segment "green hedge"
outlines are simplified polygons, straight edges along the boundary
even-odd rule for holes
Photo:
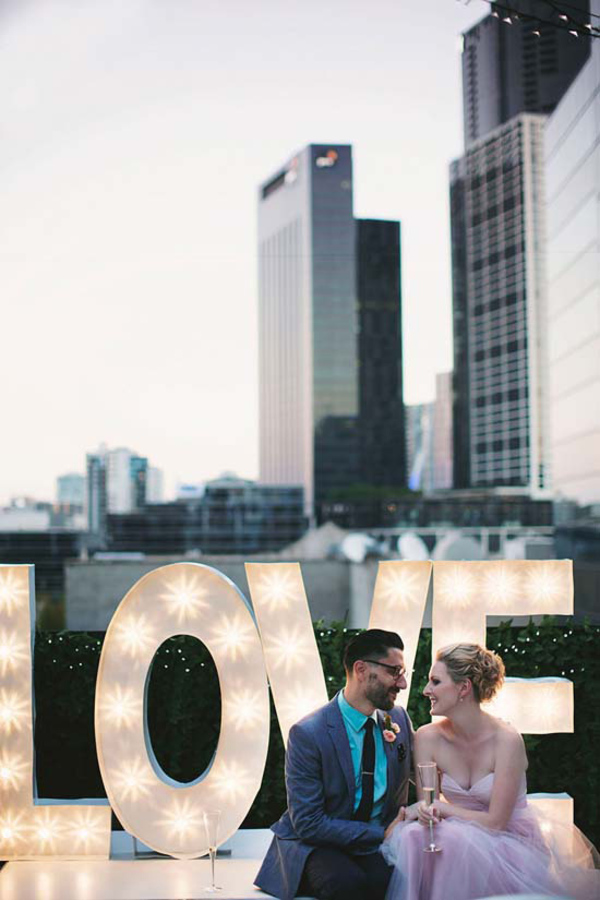
[[[487,644],[503,656],[509,675],[527,677],[563,674],[574,682],[576,735],[560,734],[525,737],[529,756],[528,791],[568,792],[574,797],[576,822],[595,843],[600,844],[600,706],[597,697],[600,680],[600,628],[586,624],[558,624],[547,618],[542,624],[516,628],[508,622],[488,630]],[[103,634],[65,633],[38,633],[35,646],[36,760],[39,797],[61,798],[105,796],[96,759],[93,714],[95,681]],[[149,726],[157,759],[169,776],[187,782],[201,774],[213,755],[217,743],[220,715],[220,694],[213,660],[204,646],[189,636],[179,636],[166,641],[158,651],[152,670],[148,695]],[[270,745],[263,785],[245,822],[245,827],[267,827],[279,816],[285,805],[283,774],[284,752],[276,717],[272,707]],[[348,635],[342,626],[315,623],[315,631],[330,695],[343,685],[342,650]],[[421,631],[409,708],[415,728],[429,720],[429,705],[421,693],[430,663],[431,631]]]

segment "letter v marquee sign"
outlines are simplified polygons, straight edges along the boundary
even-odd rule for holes
[[[158,851],[179,858],[199,857],[208,850],[202,825],[203,810],[218,807],[222,812],[221,844],[238,829],[259,789],[266,761],[269,734],[268,677],[284,741],[294,721],[327,701],[327,692],[298,563],[246,564],[256,624],[246,598],[229,579],[215,569],[190,562],[157,568],[140,579],[122,600],[108,628],[99,665],[95,704],[96,741],[100,768],[110,805],[129,832]],[[33,731],[32,660],[35,606],[32,566],[0,566],[0,859],[108,858],[110,843],[110,807],[107,803],[38,801],[35,789]],[[400,632],[405,642],[409,684],[432,573],[434,586],[433,649],[457,640],[485,642],[485,615],[570,614],[574,610],[571,562],[516,562],[460,563],[382,562],[379,567],[369,625]],[[148,732],[146,714],[147,681],[156,650],[169,637],[181,633],[193,635],[205,644],[215,660],[222,698],[221,731],[215,755],[206,772],[191,784],[178,783],[164,774],[155,757]],[[508,679],[490,711],[511,721],[523,733],[573,732],[573,685],[565,679]]]

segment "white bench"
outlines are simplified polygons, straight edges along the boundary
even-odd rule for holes
[[[0,872],[0,900],[184,900],[199,900],[213,896],[203,889],[210,884],[210,864],[208,860],[178,860],[159,857],[147,847],[137,842],[127,832],[113,832],[111,843],[111,859],[107,861],[23,861],[7,863]],[[221,849],[232,853],[216,860],[216,883],[224,888],[217,896],[222,900],[258,900],[269,897],[252,884],[261,864],[272,836],[268,829],[238,831]]]

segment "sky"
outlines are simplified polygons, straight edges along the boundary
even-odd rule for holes
[[[0,505],[18,494],[53,500],[57,475],[85,469],[85,453],[105,444],[132,448],[164,471],[168,496],[179,482],[198,482],[230,470],[250,479],[258,476],[258,408],[256,186],[308,142],[353,144],[355,216],[402,221],[403,358],[406,403],[432,400],[435,375],[452,367],[448,163],[463,150],[459,34],[489,12],[484,0],[308,0],[294,5],[271,0],[0,0],[0,308],[2,312],[0,362]]]

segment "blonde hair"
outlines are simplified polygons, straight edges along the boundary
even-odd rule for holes
[[[505,666],[499,655],[477,644],[463,643],[457,643],[441,648],[436,654],[436,659],[445,664],[451,678],[455,683],[469,679],[472,685],[475,699],[479,702],[483,702],[491,700],[503,683],[505,674]]]

